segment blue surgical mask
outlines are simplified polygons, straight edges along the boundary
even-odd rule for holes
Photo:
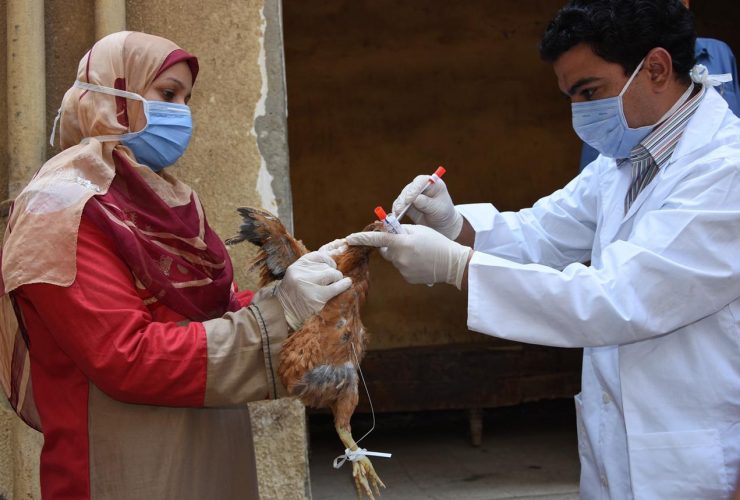
[[[603,155],[612,158],[627,158],[633,148],[651,132],[655,125],[632,128],[628,126],[624,113],[623,102],[623,95],[642,67],[644,58],[638,65],[618,96],[588,102],[572,103],[572,121],[574,130],[583,141],[597,150]]]
[[[187,105],[147,100],[138,94],[102,86],[76,81],[74,86],[80,88],[141,101],[146,119],[146,125],[141,131],[117,135],[95,136],[98,141],[119,141],[130,149],[135,156],[137,161],[147,166],[156,172],[175,163],[185,151],[189,143],[192,133],[192,119],[190,109]]]
[[[175,163],[185,151],[189,143],[192,132],[192,121],[190,109],[187,105],[147,100],[144,104],[144,110],[147,122],[146,126],[133,136],[120,141],[132,151],[139,162],[148,166],[156,172]]]

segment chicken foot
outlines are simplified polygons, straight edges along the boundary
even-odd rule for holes
[[[357,460],[352,462],[353,472],[353,476],[359,500],[363,500],[365,495],[371,500],[375,500],[371,487],[371,483],[376,495],[380,495],[379,485],[384,488],[386,487],[377,474],[370,460],[365,455]],[[355,451],[359,448],[348,429],[336,425],[335,429],[346,449]]]

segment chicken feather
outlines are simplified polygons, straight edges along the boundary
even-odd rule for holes
[[[374,247],[350,246],[346,251],[333,257],[340,272],[352,279],[352,287],[328,301],[320,312],[310,317],[284,342],[280,357],[278,375],[290,394],[298,398],[309,407],[328,408],[333,412],[336,430],[346,448],[355,451],[358,447],[351,435],[350,419],[358,403],[358,374],[359,364],[364,356],[367,340],[367,333],[360,316],[360,309],[366,300],[369,284],[369,258]],[[283,277],[288,266],[308,251],[304,245],[289,234],[278,218],[264,210],[243,207],[238,209],[243,221],[238,234],[225,242],[230,245],[247,240],[260,248],[250,268],[259,272],[261,286]],[[353,473],[359,497],[374,498],[370,484],[379,495],[379,485],[385,487],[366,456],[353,463]],[[364,227],[367,231],[382,230],[382,223],[376,222]]]
[[[256,269],[260,274],[260,287],[272,281],[282,279],[288,266],[308,251],[301,241],[297,240],[290,235],[278,218],[267,211],[249,207],[242,207],[237,209],[243,220],[237,235],[226,240],[226,245],[232,245],[246,240],[261,247],[249,270]]]

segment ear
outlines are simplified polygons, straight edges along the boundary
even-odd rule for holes
[[[672,63],[672,59],[670,53],[664,49],[659,47],[651,50],[646,57],[644,65],[649,76],[650,80],[650,85],[655,93],[662,93],[668,88],[674,77]]]

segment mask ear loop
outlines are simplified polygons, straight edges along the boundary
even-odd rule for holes
[[[147,101],[141,96],[135,93],[88,83],[77,80],[73,86],[82,89],[107,94],[112,96],[123,97],[129,99],[141,101],[144,105],[145,115],[147,114]],[[125,134],[113,135],[108,135],[94,136],[95,139],[101,142],[120,141],[134,137],[140,134],[140,132],[130,132]]]
[[[626,91],[629,87],[629,86],[635,78],[642,67],[645,61],[645,58],[643,58],[636,68],[631,76],[628,80],[619,95],[619,97],[622,97]]]

